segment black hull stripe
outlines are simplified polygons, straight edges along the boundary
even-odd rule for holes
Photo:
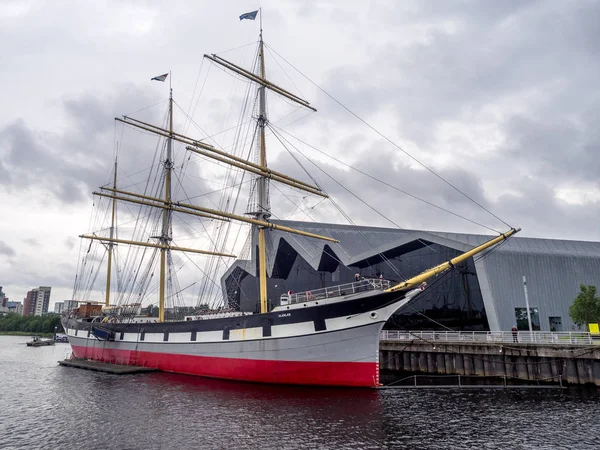
[[[253,315],[214,319],[157,323],[102,323],[101,326],[116,333],[167,333],[203,332],[224,330],[224,337],[231,330],[253,328],[268,328],[279,325],[288,325],[306,322],[316,322],[322,324],[325,320],[356,315],[383,308],[400,300],[404,297],[404,293],[393,292],[389,293],[382,292],[376,295],[371,295],[361,298],[320,305]],[[64,320],[63,325],[73,329],[89,330],[92,325],[100,325],[99,323],[83,322],[74,319]]]
[[[267,313],[216,319],[209,319],[193,321],[185,321],[161,323],[119,323],[115,324],[103,323],[102,327],[116,332],[135,333],[162,333],[169,332],[174,333],[215,331],[240,329],[247,328],[270,327],[278,325],[287,325],[305,322],[312,322],[360,314],[385,307],[400,300],[405,295],[397,293],[381,293],[381,294],[335,303]],[[92,325],[99,325],[98,323],[84,322],[76,320],[68,320],[70,328],[89,330]]]

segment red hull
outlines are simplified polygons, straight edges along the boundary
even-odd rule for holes
[[[147,352],[76,346],[72,346],[74,356],[80,358],[88,358],[101,361],[158,368],[162,371],[215,378],[254,382],[278,384],[367,387],[373,387],[379,385],[379,365],[375,362],[320,362],[298,361],[260,360],[216,357],[194,356],[178,354]]]

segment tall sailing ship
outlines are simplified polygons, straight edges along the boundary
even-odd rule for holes
[[[107,270],[104,306],[88,303],[75,310],[65,313],[62,320],[75,357],[115,363],[154,367],[164,371],[225,379],[284,384],[371,387],[379,386],[379,333],[391,315],[405,306],[425,288],[427,281],[448,271],[477,254],[504,241],[518,231],[514,228],[465,253],[404,281],[394,282],[381,277],[361,279],[341,285],[315,288],[304,292],[282,294],[276,306],[269,305],[267,237],[272,229],[326,242],[339,242],[334,238],[291,227],[271,220],[269,183],[278,183],[318,197],[329,197],[319,186],[268,168],[265,131],[268,124],[266,98],[267,90],[302,108],[316,111],[307,101],[270,81],[265,74],[265,47],[261,29],[253,72],[216,55],[203,55],[213,64],[254,85],[256,141],[257,153],[255,159],[241,157],[178,132],[173,129],[173,95],[170,89],[167,128],[126,116],[115,119],[127,126],[159,136],[165,143],[160,170],[161,194],[137,193],[118,187],[116,161],[112,185],[93,194],[109,201],[110,229],[81,237],[103,244],[107,255]],[[231,310],[222,303],[219,309],[189,311],[185,317],[168,317],[166,299],[174,295],[169,265],[173,252],[208,255],[221,259],[235,256],[222,251],[188,248],[174,245],[172,217],[174,213],[222,224],[239,222],[251,225],[251,264],[256,264],[259,283],[256,301],[260,308],[259,312]],[[189,153],[250,173],[254,176],[252,208],[245,214],[237,214],[222,202],[220,207],[210,208],[187,201],[177,201],[173,196],[174,144],[183,145]],[[115,246],[139,248],[151,252],[158,267],[158,314],[157,318],[140,315],[141,287],[137,297],[111,296],[111,278]],[[117,238],[115,223],[117,202],[160,212],[154,235],[136,239]],[[73,298],[85,303],[81,292],[90,292],[79,278]],[[138,269],[139,285],[150,286],[148,274]],[[227,235],[219,237],[222,244],[227,241]],[[167,74],[155,78],[164,82]]]

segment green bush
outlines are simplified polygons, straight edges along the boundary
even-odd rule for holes
[[[55,314],[50,314],[43,316],[23,316],[15,314],[9,314],[5,316],[0,316],[0,332],[21,332],[44,333],[53,333],[56,326],[59,333],[64,331],[60,322],[60,316]]]

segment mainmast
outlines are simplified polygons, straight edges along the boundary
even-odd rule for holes
[[[265,228],[261,226],[258,229],[259,272],[260,294],[260,312],[264,313],[268,312],[267,297],[267,268]],[[259,159],[260,165],[264,172],[267,168],[265,136],[265,127],[267,122],[265,101],[266,94],[264,85],[261,85],[258,90],[259,98],[259,114],[258,118],[260,150]],[[258,206],[257,212],[255,216],[257,220],[267,220],[270,216],[270,208],[267,183],[268,179],[264,176],[259,176],[257,180]],[[261,27],[259,43],[260,77],[265,80],[264,46]]]
[[[307,101],[267,80],[265,75],[264,50],[264,44],[261,25],[259,44],[259,73],[255,74],[216,55],[205,55],[209,60],[258,84],[259,110],[258,122],[260,151],[258,165],[255,167],[249,164],[245,169],[258,174],[257,183],[257,210],[253,211],[256,221],[262,222],[258,229],[259,274],[260,286],[260,309],[261,313],[267,312],[267,266],[265,228],[274,228],[267,220],[271,216],[270,209],[268,187],[268,180],[272,179],[321,196],[328,197],[320,189],[271,171],[267,168],[265,138],[265,128],[268,122],[266,111],[266,88],[298,104],[305,108],[316,111]],[[332,241],[336,240],[322,236],[313,236],[313,237]],[[201,149],[212,151],[204,146],[199,145]],[[187,147],[190,151],[200,152]],[[298,233],[297,229],[289,231]]]
[[[164,163],[165,185],[164,198],[157,198],[116,189],[101,188],[111,194],[94,192],[95,195],[106,197],[121,201],[163,209],[162,230],[157,243],[135,241],[102,237],[94,235],[82,235],[84,238],[117,244],[136,245],[160,249],[159,321],[164,321],[165,298],[165,287],[167,275],[167,251],[173,250],[226,257],[236,257],[229,254],[172,246],[171,215],[175,212],[222,221],[233,220],[252,224],[258,227],[259,247],[259,267],[261,312],[267,312],[267,267],[265,229],[274,229],[290,233],[338,243],[336,239],[273,223],[268,220],[271,216],[268,189],[270,180],[325,198],[329,197],[318,187],[267,168],[265,137],[265,128],[268,123],[266,111],[266,88],[305,108],[316,111],[307,101],[269,81],[265,77],[264,48],[261,29],[259,44],[259,73],[254,73],[232,63],[216,55],[203,55],[209,60],[258,84],[259,106],[259,114],[257,119],[259,131],[259,157],[256,163],[235,156],[198,140],[173,131],[173,98],[171,89],[169,100],[169,128],[165,129],[142,121],[125,116],[116,120],[133,127],[167,138],[167,153]],[[185,144],[188,151],[241,169],[256,174],[257,209],[252,212],[253,218],[181,202],[173,202],[171,195],[172,147],[174,141]],[[168,73],[153,79],[164,82]]]
[[[163,246],[160,250],[161,251],[160,264],[159,306],[159,322],[164,322],[165,302],[165,290],[167,266],[166,258],[168,249],[167,247],[172,240],[170,231],[171,209],[163,208],[162,232],[160,237],[160,241]],[[170,88],[169,105],[169,136],[167,140],[167,155],[164,163],[165,179],[165,187],[164,200],[167,205],[171,203],[171,173],[173,165],[172,160],[173,124],[173,103],[172,88]]]
[[[108,253],[107,276],[106,285],[106,289],[105,306],[108,307],[110,298],[111,278],[112,254],[113,250],[114,242],[110,241],[107,243]],[[114,239],[115,216],[116,214],[116,199],[112,199],[112,212],[110,232],[110,240]],[[115,158],[114,170],[113,189],[116,189],[117,175],[117,158]]]

